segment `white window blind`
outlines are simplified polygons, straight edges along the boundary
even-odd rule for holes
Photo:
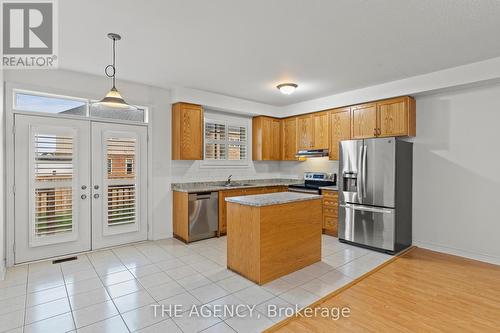
[[[247,160],[247,150],[248,145],[247,140],[247,127],[243,125],[217,120],[213,120],[205,119],[205,160],[221,160],[238,161]]]

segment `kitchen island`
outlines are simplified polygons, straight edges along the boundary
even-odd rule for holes
[[[276,279],[317,262],[321,260],[322,208],[322,196],[312,194],[289,192],[276,193],[226,198],[227,206],[227,265],[229,269],[260,285]]]

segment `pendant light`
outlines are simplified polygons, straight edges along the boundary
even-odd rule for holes
[[[108,33],[106,36],[112,40],[112,65],[105,66],[105,72],[106,76],[112,78],[112,87],[110,91],[105,95],[105,97],[98,102],[92,104],[92,106],[98,109],[103,110],[117,110],[132,111],[137,110],[137,108],[125,102],[125,101],[117,89],[115,85],[116,81],[116,68],[115,64],[116,56],[116,41],[121,40],[121,35],[114,33]]]

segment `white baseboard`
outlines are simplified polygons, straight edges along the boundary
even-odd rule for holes
[[[480,261],[497,265],[500,265],[500,258],[498,257],[476,253],[464,250],[454,248],[428,242],[423,241],[413,240],[413,245],[426,249],[434,251],[458,256]]]

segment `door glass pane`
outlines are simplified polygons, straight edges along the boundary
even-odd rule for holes
[[[71,181],[73,173],[73,137],[44,134],[38,134],[34,136],[35,152],[35,181]]]
[[[48,131],[41,131],[33,135],[33,155],[34,159],[33,164],[34,190],[34,210],[33,233],[35,238],[53,236],[73,231],[73,193],[71,185],[73,178],[73,137],[69,135],[60,135],[51,133]]]
[[[47,96],[25,93],[15,92],[14,109],[18,111],[26,111],[47,113],[56,114],[86,116],[87,112],[87,102],[84,100]]]
[[[119,138],[115,137],[107,139],[107,152],[108,166],[107,170],[108,188],[108,207],[107,222],[108,226],[136,223],[136,138]]]
[[[135,223],[136,209],[136,188],[134,183],[130,185],[112,185],[108,186],[108,226]]]
[[[36,237],[43,237],[73,231],[72,216],[73,216],[72,201],[72,191],[71,187],[65,187],[63,188],[57,188],[35,189],[35,221],[34,232]]]

